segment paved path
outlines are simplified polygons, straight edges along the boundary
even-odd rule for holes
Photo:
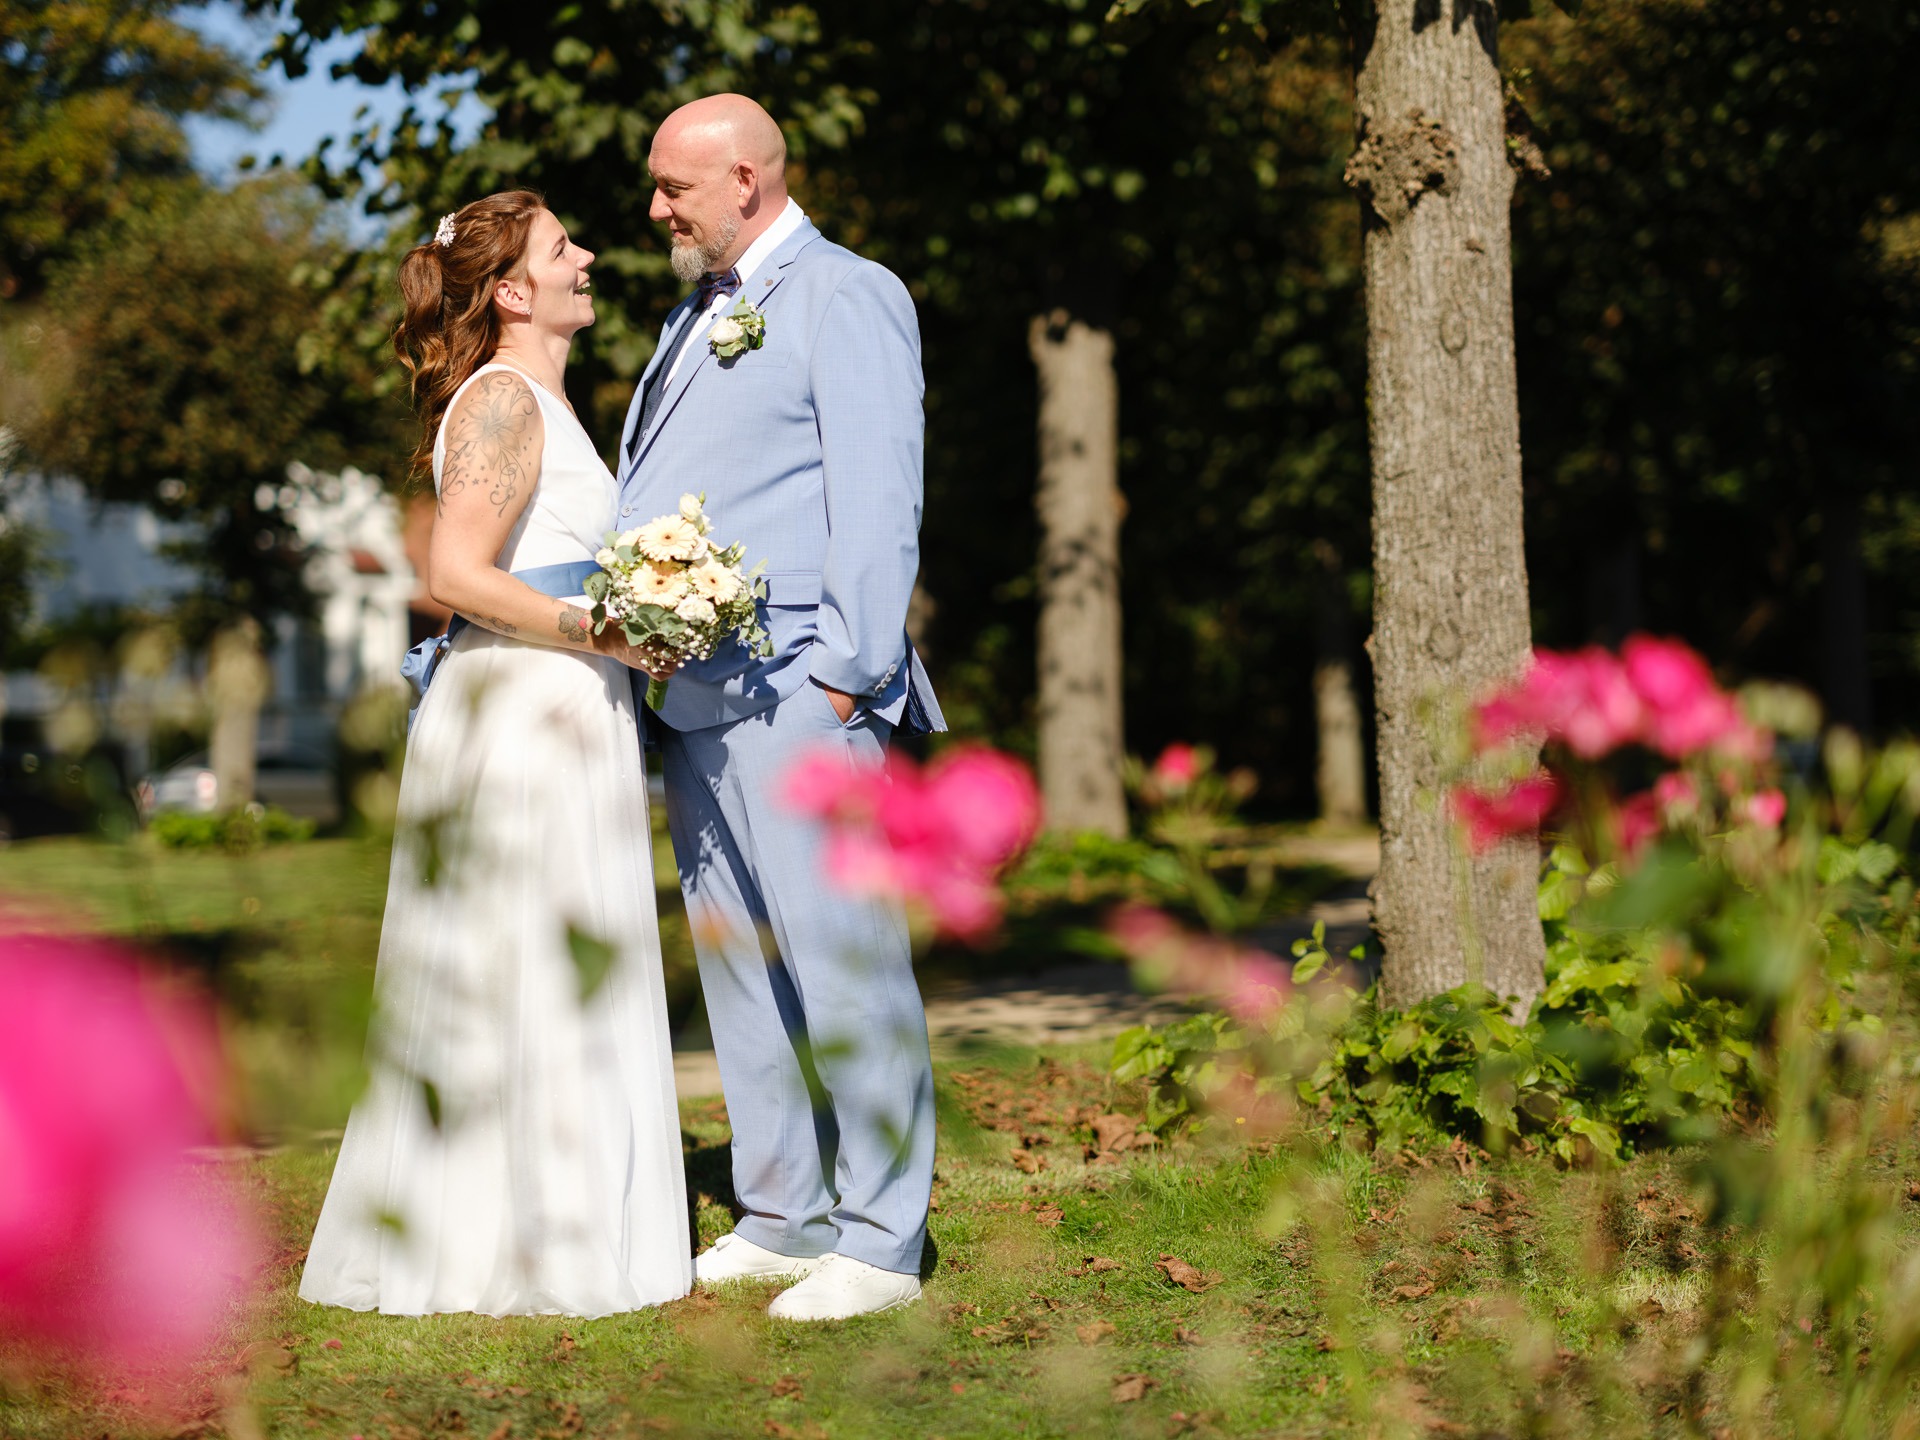
[[[944,986],[926,994],[927,1022],[936,1053],[959,1042],[1006,1042],[1033,1045],[1107,1039],[1132,1025],[1165,1023],[1192,1008],[1177,996],[1145,996],[1134,989],[1127,969],[1114,963],[1082,962],[963,986]],[[1253,938],[1264,947],[1285,958],[1294,939],[1309,936],[1316,921],[1325,921],[1329,949],[1336,957],[1367,940],[1370,914],[1364,888],[1378,864],[1378,844],[1371,836],[1328,839],[1302,836],[1282,846],[1281,863],[1331,865],[1348,876],[1306,912],[1261,929]],[[702,1049],[675,1052],[676,1087],[683,1098],[717,1095],[721,1089],[713,1051]]]

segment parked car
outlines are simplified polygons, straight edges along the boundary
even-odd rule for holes
[[[326,826],[339,818],[339,795],[332,767],[324,754],[304,747],[259,755],[256,762],[255,800]],[[164,811],[209,814],[220,807],[218,779],[210,767],[208,754],[203,750],[141,780],[134,791],[143,822]]]

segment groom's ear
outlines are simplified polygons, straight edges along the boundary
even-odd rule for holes
[[[742,210],[746,209],[756,193],[760,178],[758,167],[750,160],[743,159],[735,163],[730,177],[736,188],[736,203]]]

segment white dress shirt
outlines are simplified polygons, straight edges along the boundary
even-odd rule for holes
[[[781,244],[795,232],[806,219],[804,212],[790,196],[783,210],[766,230],[752,242],[732,268],[738,273],[742,286],[736,294],[715,293],[706,310],[691,321],[693,331],[675,357],[666,379],[669,384],[689,354],[694,352],[706,330],[741,298],[752,302],[757,298],[751,284],[755,273]]]

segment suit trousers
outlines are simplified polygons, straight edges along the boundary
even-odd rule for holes
[[[928,1039],[904,914],[896,904],[836,891],[825,872],[826,830],[782,802],[785,775],[803,754],[829,748],[853,764],[881,761],[893,727],[862,707],[843,726],[823,688],[807,682],[791,697],[745,719],[685,732],[659,725],[670,827],[731,1124],[733,1170],[742,1237],[779,1254],[803,1259],[834,1251],[896,1273],[918,1273],[934,1164],[935,1110]]]

